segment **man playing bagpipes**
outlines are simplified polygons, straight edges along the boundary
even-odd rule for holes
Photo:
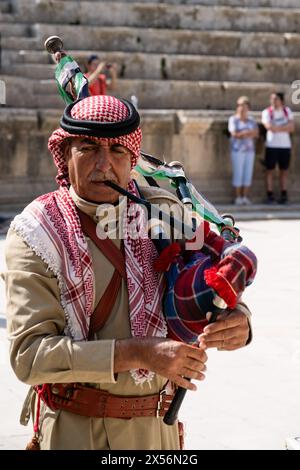
[[[204,348],[170,339],[162,306],[166,283],[163,274],[154,268],[154,262],[159,259],[157,249],[147,234],[148,226],[144,211],[138,213],[139,237],[132,236],[127,229],[132,220],[131,210],[135,198],[155,204],[182,205],[176,196],[160,188],[140,187],[132,180],[132,171],[140,156],[141,134],[139,114],[129,102],[106,96],[83,97],[77,92],[86,88],[77,76],[71,87],[80,99],[69,104],[65,110],[58,129],[51,135],[48,146],[57,168],[58,190],[39,197],[26,207],[13,221],[7,236],[6,253],[7,271],[4,275],[7,293],[7,311],[11,364],[18,378],[31,386],[22,411],[21,422],[27,424],[31,414],[34,422],[34,437],[28,449],[177,449],[181,447],[178,423],[168,426],[162,421],[174,396],[174,385],[192,390],[197,388],[189,379],[203,380],[207,358]],[[249,310],[238,302],[226,319],[219,319],[205,331],[205,347],[216,346],[226,350],[236,349],[245,345],[250,337]],[[105,209],[114,225],[125,227],[122,237],[116,231],[114,238],[99,237],[98,225],[104,233],[99,214]],[[61,68],[64,77],[72,75],[72,61],[68,60],[66,69]],[[113,185],[130,195],[127,199],[120,198]]]

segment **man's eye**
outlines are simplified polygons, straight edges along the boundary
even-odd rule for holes
[[[112,151],[116,153],[126,153],[126,149],[125,149],[121,147],[115,146],[117,147],[112,147]]]
[[[81,151],[88,152],[86,151],[91,151],[95,150],[95,147],[91,146],[87,146],[85,147],[81,147]]]

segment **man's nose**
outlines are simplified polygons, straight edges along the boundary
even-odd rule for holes
[[[96,169],[101,171],[104,173],[110,169],[111,168],[110,157],[109,148],[105,147],[99,147],[96,157]]]

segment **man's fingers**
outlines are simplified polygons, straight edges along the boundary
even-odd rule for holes
[[[186,378],[198,380],[200,380],[200,381],[205,379],[205,374],[202,373],[197,371],[192,370],[188,368],[184,368],[182,371],[182,376],[184,376]]]
[[[172,381],[176,383],[179,386],[192,391],[196,391],[197,389],[196,385],[183,377],[179,376],[176,376]]]
[[[241,322],[240,315],[237,315],[233,314],[229,316],[228,315],[225,319],[223,316],[223,319],[219,319],[215,322],[206,326],[203,331],[205,333],[209,333],[209,334],[224,330],[235,327],[240,325]]]
[[[207,369],[205,363],[191,358],[187,358],[185,362],[184,361],[185,366],[193,371],[200,372],[200,371],[204,371]]]
[[[208,342],[204,342],[200,345],[206,349],[212,348],[216,348],[220,349],[224,343],[223,341],[212,341]]]
[[[205,362],[206,362],[208,358],[207,355],[204,350],[203,350],[197,346],[198,347],[195,347],[189,346],[187,352],[187,357],[192,358],[198,361]]]
[[[202,338],[203,338],[205,342],[212,341],[226,341],[235,338],[239,338],[244,335],[244,331],[242,328],[238,327],[234,327],[228,329],[210,333],[207,333],[207,332],[200,336],[200,342]]]
[[[231,351],[239,349],[246,345],[243,343],[225,343],[222,347],[218,348],[218,350],[223,351]]]
[[[213,348],[217,348],[219,350],[225,350],[229,351],[230,350],[234,350],[242,347],[246,344],[245,343],[240,341],[237,339],[236,342],[231,342],[233,341],[228,342],[224,341],[211,341],[203,342],[203,347],[205,347],[207,349]]]
[[[246,343],[249,336],[249,325],[247,317],[242,313],[238,311],[234,311],[227,316],[223,314],[217,320],[214,324],[211,324],[204,328],[203,332],[199,337],[199,346],[204,349],[215,347],[221,350],[233,350],[245,346]]]
[[[62,57],[61,52],[56,52],[54,55],[54,59],[56,63],[59,63]]]

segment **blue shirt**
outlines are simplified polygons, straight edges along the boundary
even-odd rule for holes
[[[257,128],[256,122],[253,118],[249,116],[247,120],[243,122],[238,116],[234,115],[229,118],[228,126],[228,130],[231,134],[234,132],[238,132],[246,130],[253,130]],[[231,151],[240,152],[254,152],[255,148],[254,142],[254,138],[248,138],[238,139],[232,136],[231,137]]]

